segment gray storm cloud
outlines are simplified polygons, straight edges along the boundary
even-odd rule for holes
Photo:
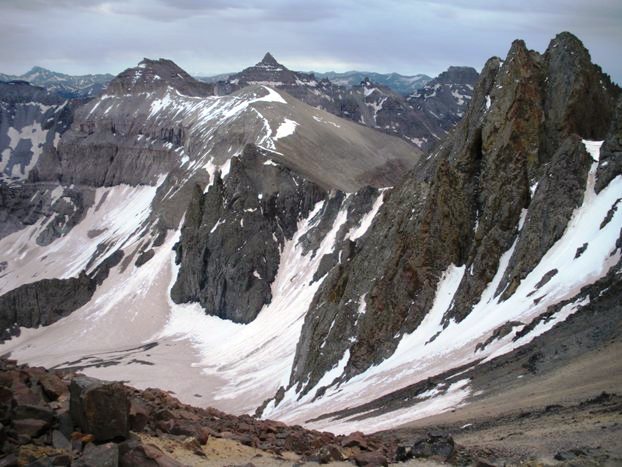
[[[385,1],[271,0],[262,1],[242,0],[1,0],[0,5],[0,72],[20,74],[36,64],[67,73],[118,72],[137,63],[143,56],[171,58],[192,73],[208,74],[235,71],[254,63],[268,50],[291,69],[320,71],[358,69],[388,72],[437,74],[450,65],[470,65],[478,68],[492,55],[504,56],[513,38],[523,38],[532,49],[542,50],[556,33],[566,29],[577,35],[591,51],[594,60],[618,82],[622,82],[622,63],[618,58],[622,40],[622,2],[615,0],[582,1],[576,0],[525,1],[519,2],[472,0]]]

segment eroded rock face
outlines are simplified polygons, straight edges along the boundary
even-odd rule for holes
[[[270,302],[272,296],[270,288],[278,270],[281,247],[295,233],[298,220],[306,217],[313,207],[326,193],[318,186],[305,180],[287,168],[274,164],[254,146],[248,146],[240,157],[232,159],[229,173],[224,182],[219,174],[205,194],[197,187],[186,215],[180,241],[177,245],[177,261],[180,265],[179,274],[171,292],[172,299],[178,303],[199,301],[207,313],[244,323],[252,321],[264,305]]]
[[[598,194],[609,182],[622,173],[622,96],[618,101],[616,106],[615,117],[612,122],[609,132],[601,148],[600,154],[599,165],[597,171],[597,177],[595,189]]]
[[[0,167],[0,181],[16,181],[26,179],[43,152],[54,151],[56,141],[71,125],[76,102],[68,102],[56,95],[48,93],[45,89],[31,85],[23,81],[0,82],[0,147],[2,152]]]
[[[55,239],[65,234],[82,220],[88,208],[92,205],[94,197],[93,189],[81,188],[61,187],[53,183],[35,183],[5,184],[0,182],[0,238],[40,221],[43,225],[43,229],[37,236],[35,240],[37,244],[43,246],[48,245]]]
[[[140,92],[150,92],[170,86],[187,96],[203,97],[213,95],[213,86],[199,81],[193,78],[184,70],[170,60],[166,59],[151,60],[146,58],[141,61],[137,67],[129,68],[110,81],[106,88],[106,93],[117,95]]]
[[[468,314],[498,270],[501,256],[519,239],[498,294],[511,295],[521,279],[529,273],[555,241],[560,238],[573,211],[582,201],[591,160],[580,138],[604,139],[609,131],[612,148],[616,145],[617,130],[610,130],[610,122],[619,90],[598,67],[589,63],[589,54],[575,37],[564,33],[554,39],[544,55],[526,49],[523,41],[514,41],[505,62],[493,57],[484,67],[465,118],[456,131],[431,157],[421,162],[387,197],[367,235],[356,246],[354,255],[348,263],[332,269],[316,295],[307,316],[297,350],[290,383],[304,393],[343,358],[348,358],[343,378],[357,374],[391,355],[401,336],[415,330],[432,305],[439,278],[450,265],[465,266],[466,271],[444,319],[462,320]],[[580,109],[587,108],[596,100],[604,109],[602,115],[587,126],[580,126]]]
[[[45,279],[34,283],[26,284],[8,292],[0,297],[0,342],[11,337],[20,326],[29,328],[49,325],[68,315],[88,302],[94,293],[96,286],[95,281],[83,273],[78,278],[60,279]]]

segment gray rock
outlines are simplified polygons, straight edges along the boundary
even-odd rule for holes
[[[206,195],[198,186],[187,212],[180,241],[176,247],[180,268],[177,279],[171,291],[171,296],[176,303],[199,301],[207,313],[244,323],[252,321],[263,306],[271,301],[271,284],[277,274],[281,246],[295,233],[298,220],[305,217],[324,193],[321,188],[282,166],[264,165],[265,157],[253,146],[248,146],[240,157],[232,160],[229,174],[224,182],[218,175]]]
[[[592,161],[578,136],[574,135],[566,139],[554,155],[538,182],[537,188],[529,206],[529,210],[515,250],[497,291],[505,299],[512,295],[522,279],[528,275],[550,248],[563,234],[575,208],[579,207],[582,202],[588,174]]]
[[[89,443],[85,448],[81,457],[71,465],[78,467],[117,467],[119,464],[119,448],[117,444],[113,443],[108,443],[100,445]]]
[[[0,341],[11,337],[14,327],[25,327],[29,328],[49,325],[68,315],[82,306],[89,301],[95,290],[95,281],[83,273],[78,278],[62,279],[46,279],[29,284],[23,285],[0,296]]]
[[[606,139],[601,147],[595,190],[598,194],[612,180],[617,176],[622,174],[622,98],[620,98],[617,103],[615,115],[613,119]]]
[[[62,432],[58,430],[54,430],[52,433],[52,444],[54,448],[64,450],[70,452],[72,451],[72,443]]]

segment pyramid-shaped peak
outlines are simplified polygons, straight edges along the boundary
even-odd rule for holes
[[[274,67],[276,67],[281,66],[271,54],[270,52],[267,52],[264,56],[262,60],[257,64],[260,65]]]
[[[591,58],[589,52],[585,47],[581,40],[571,33],[566,31],[564,31],[556,35],[550,42],[546,52],[547,56],[564,55],[574,55],[578,58],[591,62]]]
[[[162,58],[158,59],[145,58],[135,67],[126,69],[111,81],[106,89],[109,94],[122,94],[148,92],[171,87],[185,95],[192,96],[204,96],[213,95],[213,86],[198,81],[171,60]]]

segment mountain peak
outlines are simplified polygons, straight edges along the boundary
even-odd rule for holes
[[[183,94],[193,96],[205,96],[213,94],[213,87],[208,84],[200,82],[192,77],[184,70],[171,60],[162,58],[158,59],[154,59],[144,58],[136,67],[128,68],[111,81],[107,88],[108,92],[125,94],[133,92],[147,92],[168,87],[173,87]]]
[[[445,84],[465,84],[474,85],[479,77],[479,73],[474,68],[466,66],[450,66],[450,67],[428,83],[428,85],[433,85],[438,83]]]
[[[50,70],[40,66],[33,66],[29,72],[27,73],[44,72],[50,72]]]
[[[585,47],[581,40],[579,39],[571,33],[567,32],[561,32],[554,37],[550,42],[545,54],[550,57],[553,56],[567,56],[569,60],[573,56],[572,61],[576,60],[580,60],[586,63],[591,62],[591,58],[589,52]]]
[[[264,56],[262,60],[256,65],[259,66],[273,67],[277,67],[281,66],[277,61],[271,54],[270,52],[267,52]]]

